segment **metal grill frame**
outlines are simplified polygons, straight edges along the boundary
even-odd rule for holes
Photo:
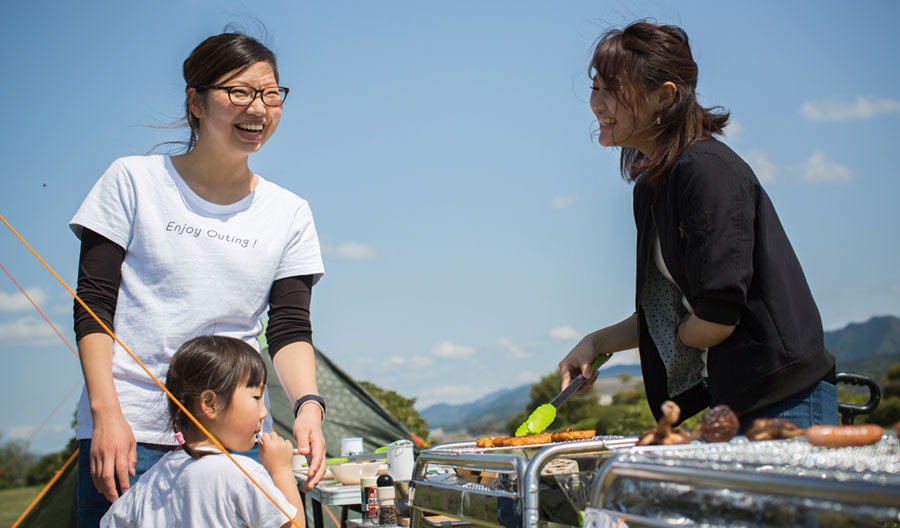
[[[760,473],[753,470],[742,471],[725,469],[703,468],[681,463],[676,459],[667,460],[665,454],[679,451],[700,454],[706,444],[689,444],[674,446],[655,446],[639,447],[613,454],[598,471],[590,500],[590,506],[614,517],[623,519],[632,526],[667,527],[672,525],[657,519],[624,511],[605,509],[606,499],[620,479],[628,479],[655,482],[662,484],[682,484],[697,488],[720,489],[768,495],[777,495],[800,499],[812,499],[828,501],[838,504],[892,508],[897,508],[900,503],[900,486],[859,480],[847,481],[842,479],[777,473]],[[790,449],[792,445],[809,447],[804,439],[765,441],[783,449]],[[848,452],[835,449],[829,452],[826,448],[818,448],[821,452],[834,457],[847,456]],[[885,436],[880,442],[896,442],[896,439]],[[856,448],[840,448],[851,452]],[[650,456],[641,456],[642,451]],[[741,444],[733,446],[741,449]]]
[[[523,528],[537,528],[539,521],[539,484],[541,471],[550,461],[565,455],[585,455],[593,453],[609,453],[614,449],[633,446],[637,437],[610,436],[591,439],[521,447],[479,448],[473,441],[442,444],[422,452],[417,459],[410,492],[411,528],[424,528],[436,526],[425,518],[424,511],[436,512],[460,520],[451,524],[455,527],[472,526],[477,525],[492,528],[502,527],[499,521],[493,522],[474,516],[465,507],[483,507],[478,502],[509,500],[521,516]],[[450,485],[426,480],[426,471],[431,464],[455,468],[491,470],[503,473],[515,473],[518,489],[514,492],[490,488],[486,490]],[[444,504],[424,504],[426,497],[440,493],[448,494]],[[525,450],[538,449],[530,458],[517,454],[501,454],[497,451]]]

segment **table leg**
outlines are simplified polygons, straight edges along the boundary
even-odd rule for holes
[[[346,528],[346,522],[348,518],[348,509],[350,509],[346,507],[342,507],[341,510],[341,517],[340,528]]]
[[[322,504],[317,500],[313,500],[312,503],[313,508],[313,512],[314,528],[324,528],[324,524],[322,508]]]

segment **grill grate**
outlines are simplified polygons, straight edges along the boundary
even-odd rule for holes
[[[634,443],[635,437],[613,436],[596,436],[592,438],[560,442],[554,442],[511,447],[479,447],[473,442],[461,442],[438,445],[428,450],[427,453],[448,456],[460,454],[473,454],[497,452],[522,451],[544,448],[550,446],[577,446],[583,444],[595,443],[599,441],[601,448],[631,447]]]
[[[827,448],[813,446],[803,439],[751,442],[740,436],[728,443],[642,448],[637,448],[621,453],[621,460],[633,463],[651,463],[677,467],[700,468],[731,472],[782,475],[845,482],[859,482],[890,486],[900,486],[900,445],[896,436],[886,435],[878,443],[868,446],[840,448]]]

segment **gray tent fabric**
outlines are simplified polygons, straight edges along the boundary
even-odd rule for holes
[[[340,456],[341,439],[347,437],[362,437],[366,453],[397,440],[413,438],[407,428],[357,382],[316,348],[316,376],[319,393],[326,402],[327,413],[323,426],[327,456]],[[266,359],[270,374],[268,382],[270,409],[278,434],[293,441],[293,405],[283,391],[263,342],[263,355]]]
[[[76,494],[77,476],[76,471],[77,463],[69,464],[53,485],[16,528],[43,528],[48,527],[75,528],[77,507],[76,500]]]
[[[362,437],[367,453],[400,439],[411,439],[412,435],[398,420],[358,383],[316,348],[316,374],[319,393],[326,401],[327,415],[323,425],[323,431],[326,441],[327,456],[340,456],[341,437]],[[76,464],[72,463],[17,528],[42,528],[48,526],[75,528]],[[265,340],[261,338],[262,354],[269,368],[268,385],[270,404],[270,413],[273,418],[274,426],[279,435],[294,442],[292,430],[293,422],[293,407],[282,389],[268,353]]]

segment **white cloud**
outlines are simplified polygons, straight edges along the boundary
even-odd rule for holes
[[[500,344],[506,351],[505,357],[509,359],[526,359],[534,356],[535,355],[522,349],[523,348],[508,338],[502,337],[499,341]]]
[[[435,356],[445,358],[463,358],[471,356],[474,352],[474,348],[468,346],[455,344],[448,341],[442,341],[434,346],[432,351]]]
[[[839,121],[857,119],[867,119],[893,112],[900,112],[900,101],[885,98],[858,96],[855,100],[845,101],[834,98],[804,102],[801,108],[801,113],[808,119],[821,122],[828,121]]]
[[[881,293],[900,294],[900,282],[891,282],[884,286],[877,286],[870,289],[871,293]]]
[[[371,247],[361,243],[355,242],[345,242],[336,245],[322,244],[322,251],[324,255],[349,260],[367,260],[375,256],[375,251]]]
[[[552,199],[551,203],[552,207],[557,209],[564,208],[571,206],[576,200],[576,195],[570,195],[565,197],[557,195]]]
[[[807,161],[801,164],[801,178],[806,181],[816,183],[848,182],[856,178],[853,172],[848,168],[835,162],[828,160],[825,153],[820,150],[816,150]]]
[[[517,377],[518,381],[525,383],[534,383],[540,380],[542,376],[537,373],[529,371],[521,371]]]
[[[0,292],[0,312],[21,312],[34,310],[34,308],[25,296],[18,290],[13,292]],[[38,306],[42,306],[47,301],[47,295],[41,287],[27,288],[25,291]]]
[[[399,366],[408,366],[414,368],[424,368],[428,367],[434,363],[434,359],[426,356],[416,356],[412,358],[406,358],[397,356],[393,356],[388,359],[388,364]]]
[[[29,425],[20,425],[11,427],[6,431],[10,439],[26,440],[30,438],[37,429],[37,426]],[[45,425],[42,430],[42,432],[47,432],[52,433],[61,432],[72,429],[68,426],[56,424],[56,425]]]
[[[760,150],[754,150],[743,156],[746,162],[749,164],[760,181],[764,183],[773,183],[776,179],[776,165],[770,161],[766,153]]]
[[[745,129],[737,120],[731,119],[723,130],[723,134],[726,139],[731,143],[739,141],[742,137]]]
[[[0,323],[0,342],[7,346],[11,345],[31,347],[39,347],[59,344],[59,338],[48,324],[42,319],[35,317],[23,317],[16,320]]]
[[[580,333],[572,327],[567,325],[552,328],[549,332],[549,335],[554,338],[560,340],[564,340],[568,341],[575,340],[581,337]]]
[[[436,387],[426,392],[427,394],[435,396],[471,396],[473,389],[470,385],[446,385],[442,386]]]
[[[612,357],[602,368],[618,365],[639,365],[640,361],[639,352],[637,348],[614,353]]]

